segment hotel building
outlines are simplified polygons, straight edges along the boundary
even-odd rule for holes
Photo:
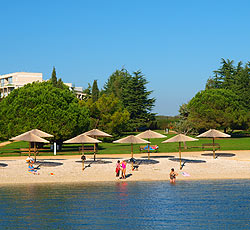
[[[0,97],[2,98],[8,96],[14,89],[22,87],[27,84],[29,83],[36,82],[44,82],[42,73],[38,73],[20,72],[15,72],[17,73],[13,73],[2,75],[0,75]],[[77,98],[81,100],[83,100],[86,96],[87,95],[83,93],[83,88],[81,87],[73,87],[73,83],[65,83],[65,85],[67,85],[72,92],[72,89],[75,93]]]

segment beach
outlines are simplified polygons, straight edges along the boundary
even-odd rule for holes
[[[130,164],[127,164],[127,179],[117,179],[115,176],[115,167],[117,160],[130,159],[130,154],[97,155],[97,160],[102,159],[106,164],[85,163],[85,170],[83,171],[80,156],[37,156],[37,162],[50,162],[45,165],[40,165],[37,176],[28,172],[28,165],[25,161],[27,157],[4,157],[0,158],[0,163],[7,164],[7,167],[0,167],[0,185],[6,184],[55,183],[74,183],[116,181],[164,181],[169,180],[169,172],[172,167],[178,173],[177,180],[198,180],[221,179],[250,179],[250,150],[238,151],[217,151],[220,155],[214,160],[211,151],[201,152],[183,152],[182,155],[184,165],[181,171],[179,161],[172,161],[173,157],[178,158],[179,153],[155,153],[151,154],[151,160],[160,161],[156,164],[140,164],[140,159],[147,160],[147,153],[143,154],[135,154],[134,157],[138,160],[139,164],[138,170],[132,170]],[[87,161],[93,161],[92,155],[87,155]]]

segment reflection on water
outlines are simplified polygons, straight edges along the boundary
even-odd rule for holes
[[[1,229],[89,229],[177,229],[250,229],[249,221],[250,217],[249,209],[250,205],[250,180],[243,180],[237,181],[229,180],[227,181],[202,181],[186,182],[178,181],[174,186],[168,182],[124,182],[77,184],[47,185],[5,186],[0,187],[0,223]]]

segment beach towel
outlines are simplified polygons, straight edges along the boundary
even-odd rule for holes
[[[180,173],[184,176],[189,176],[191,175],[185,172]]]

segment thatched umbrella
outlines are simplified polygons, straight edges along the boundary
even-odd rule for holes
[[[147,141],[146,141],[140,138],[133,135],[129,135],[131,136],[128,136],[124,138],[118,139],[120,140],[113,141],[113,143],[130,143],[131,145],[131,158],[133,158],[133,144],[147,143],[148,144],[151,142]],[[133,160],[132,162],[132,170],[133,168]]]
[[[209,138],[213,138],[213,157],[215,160],[215,138],[223,138],[232,137],[228,134],[226,134],[217,130],[213,129],[211,129],[197,136],[198,137],[202,137],[202,138],[204,137]]]
[[[26,132],[15,137],[16,138],[22,137],[23,136],[29,133],[31,133],[39,137],[45,138],[49,138],[54,136],[38,129],[33,129],[31,130]],[[31,142],[29,142],[29,158],[30,156]]]
[[[102,142],[98,140],[90,137],[84,134],[81,134],[71,139],[64,141],[63,143],[67,144],[71,144],[75,143],[80,144],[78,143],[82,144],[82,155],[84,156],[84,148],[84,144],[90,143],[93,144],[100,143]],[[83,171],[84,169],[84,161],[85,157],[84,157],[82,159],[83,167]]]
[[[37,136],[45,138],[49,138],[54,136],[38,129],[33,129],[27,132],[31,132],[31,133],[36,135]]]
[[[96,139],[98,137],[111,137],[113,136],[109,134],[104,132],[97,129],[93,129],[91,130],[84,133],[82,133],[88,136],[92,137]],[[97,147],[96,149],[96,144],[94,144],[94,162],[96,158]]]
[[[155,132],[151,130],[146,130],[148,131],[145,131],[135,136],[143,139],[148,139],[149,142],[150,140],[150,138],[165,138],[166,136],[159,133]],[[150,147],[148,143],[148,159],[150,159],[150,154],[149,147]]]
[[[179,142],[179,151],[180,165],[180,169],[182,169],[181,162],[181,142],[191,141],[195,141],[199,140],[185,135],[183,134],[179,134],[175,136],[162,142],[163,143],[178,142]]]
[[[9,140],[16,141],[25,141],[29,142],[29,144],[32,142],[34,142],[34,154],[35,160],[36,162],[36,145],[35,143],[48,143],[50,142],[36,135],[31,132],[27,132],[25,133],[24,133],[18,136],[12,138]],[[30,150],[29,152],[29,158],[30,156]]]

